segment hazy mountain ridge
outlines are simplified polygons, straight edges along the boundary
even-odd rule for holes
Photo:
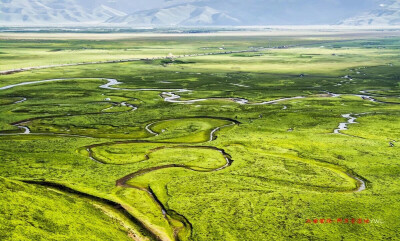
[[[104,19],[109,19],[115,17],[122,17],[127,15],[126,13],[112,8],[104,5],[100,5],[100,6],[96,8],[92,11],[92,15],[93,14],[99,18]]]
[[[239,20],[215,9],[208,7],[209,6],[202,7],[189,4],[183,4],[165,8],[137,12],[123,17],[114,17],[108,20],[107,23],[115,23],[131,25],[179,25],[183,26],[200,25],[234,25],[240,23]]]
[[[93,9],[88,9],[83,7],[74,0],[5,0],[1,0],[0,13],[0,23],[6,23],[19,24],[23,23],[36,24],[41,24],[46,23],[50,24],[65,23],[76,23],[103,22],[112,17],[127,15],[122,12],[103,5],[101,5]]]
[[[92,24],[118,25],[131,27],[152,26],[214,26],[257,25],[318,25],[333,24],[356,25],[400,25],[400,13],[399,8],[400,0],[270,0],[248,0],[244,1],[232,0],[115,0],[93,0],[89,1],[77,0],[0,0],[0,25],[31,25]]]
[[[346,25],[382,25],[380,26],[389,25],[400,25],[400,1],[392,1],[387,4],[381,4],[379,9],[373,10],[345,20],[340,23]]]

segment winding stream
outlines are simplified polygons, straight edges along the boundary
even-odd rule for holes
[[[400,102],[392,102],[382,101],[375,99],[376,98],[370,95],[366,95],[368,94],[368,91],[361,91],[359,92],[363,95],[355,95],[365,100],[379,103],[386,104],[400,104]]]
[[[364,180],[356,176],[349,173],[346,173],[348,176],[356,180],[358,184],[357,190],[356,188],[354,191],[355,192],[360,192],[365,190],[366,188],[366,184]]]
[[[37,133],[39,132],[32,133],[29,127],[25,126],[30,122],[36,120],[48,119],[64,117],[70,117],[88,115],[93,115],[110,114],[128,112],[137,110],[137,107],[128,103],[124,102],[119,103],[115,102],[106,102],[114,105],[110,107],[105,109],[104,109],[99,112],[85,113],[72,115],[74,114],[58,115],[49,116],[41,117],[36,117],[12,123],[10,124],[22,130],[24,132],[20,133],[0,133],[0,136],[4,136],[17,135],[25,134],[46,135],[55,135],[73,137],[92,138],[94,138],[90,136],[78,135],[71,134],[57,133]],[[131,109],[127,111],[117,112],[106,112],[104,111],[112,108],[116,106],[117,105],[125,106],[130,108],[132,108]]]
[[[125,176],[116,181],[116,186],[120,187],[137,189],[146,193],[160,209],[164,217],[168,222],[173,230],[175,240],[179,240],[178,235],[180,228],[173,224],[175,222],[179,222],[191,232],[192,225],[190,223],[184,216],[177,214],[184,220],[180,221],[171,217],[173,216],[160,200],[159,201],[156,195],[150,187],[142,187],[129,184],[128,182],[136,177],[144,175],[154,171],[171,168],[181,168],[192,171],[201,172],[213,172],[222,170],[230,166],[233,161],[230,155],[225,152],[225,150],[211,146],[193,146],[192,143],[179,143],[164,141],[159,142],[155,141],[139,140],[129,140],[127,141],[122,141],[106,143],[96,144],[85,147],[89,154],[90,159],[99,163],[107,164],[94,157],[92,148],[103,146],[108,146],[117,144],[140,143],[147,143],[152,144],[157,143],[165,145],[173,145],[172,147],[164,146],[159,147],[150,151],[152,152],[168,148],[206,149],[217,151],[224,157],[226,162],[224,165],[214,168],[203,168],[201,169],[182,164],[169,164],[158,166],[141,169]],[[210,137],[208,141],[214,140],[216,132],[223,128],[235,125],[240,123],[234,120],[223,118],[215,118],[220,119],[229,120],[233,123],[214,128],[210,133]],[[176,120],[178,119],[171,119],[169,120],[165,120],[153,122],[145,126],[145,128],[149,133],[155,136],[160,134],[151,129],[152,125],[165,121]],[[145,160],[149,160],[149,155],[144,153]]]
[[[108,83],[98,86],[101,88],[110,90],[129,91],[160,91],[160,97],[164,99],[165,102],[175,103],[190,104],[203,101],[212,100],[227,100],[232,101],[239,104],[246,105],[267,105],[274,104],[285,101],[307,98],[308,97],[303,96],[287,97],[269,101],[257,102],[253,103],[246,99],[242,98],[206,98],[186,100],[180,100],[181,96],[177,93],[185,93],[192,92],[192,90],[184,89],[174,89],[152,88],[137,88],[137,89],[113,87],[114,85],[124,84],[115,79],[103,78],[92,78],[65,78],[42,80],[36,81],[26,82],[0,87],[0,90],[5,90],[20,86],[37,84],[51,82],[60,81],[64,81],[80,79],[89,80],[106,80]],[[353,94],[356,96],[366,100],[379,103],[383,103],[387,104],[392,102],[385,102],[377,100],[371,96],[367,95],[361,95]],[[334,98],[342,96],[341,94],[337,94],[325,91],[328,94]],[[18,103],[25,101],[26,99],[23,100]]]
[[[26,82],[0,87],[0,90],[4,90],[9,89],[20,86],[37,84],[49,82],[62,81],[74,80],[78,79],[93,80],[98,79],[107,81],[107,83],[99,86],[99,88],[107,89],[111,90],[128,91],[161,91],[160,97],[162,97],[165,102],[176,103],[190,104],[203,101],[223,99],[235,102],[236,103],[245,105],[264,105],[275,104],[279,102],[305,98],[304,96],[300,96],[284,98],[256,103],[249,102],[249,100],[241,98],[208,98],[185,100],[180,100],[181,96],[176,93],[183,93],[192,92],[192,90],[184,89],[176,89],[142,88],[132,89],[128,88],[124,88],[112,87],[115,85],[124,84],[115,79],[101,78],[61,78],[59,79],[52,79],[36,81]]]
[[[28,100],[27,99],[27,98],[23,97],[22,99],[15,102],[13,103],[16,104],[22,103]]]
[[[91,160],[101,164],[108,164],[99,160],[94,157],[92,148],[102,146],[106,146],[125,143],[161,143],[165,145],[175,145],[172,147],[162,147],[165,148],[185,148],[206,149],[216,151],[222,155],[226,161],[223,165],[213,168],[205,168],[201,169],[182,164],[170,164],[146,168],[136,171],[116,180],[116,186],[127,188],[133,188],[145,192],[160,209],[164,217],[170,224],[174,232],[175,238],[178,241],[178,234],[180,230],[172,223],[179,222],[185,227],[191,229],[191,224],[186,218],[180,215],[182,220],[177,220],[171,217],[178,214],[172,215],[173,210],[168,210],[158,198],[150,187],[141,187],[127,183],[132,179],[149,173],[158,170],[170,168],[181,168],[198,172],[213,172],[220,171],[230,166],[233,161],[230,155],[225,152],[225,150],[211,146],[193,146],[192,143],[177,143],[165,141],[161,142],[156,142],[148,140],[131,140],[127,141],[121,141],[97,144],[85,147]],[[123,91],[161,91],[160,95],[166,102],[177,103],[183,103],[187,104],[214,99],[216,98],[211,98],[188,100],[179,100],[182,98],[176,93],[183,93],[192,91],[185,89],[155,89],[151,88],[133,89],[113,87],[116,85],[123,84],[115,79],[95,78],[71,78],[67,79],[54,79],[26,82],[0,87],[0,90],[5,90],[20,86],[37,84],[41,83],[79,79],[96,79],[105,80],[108,82],[98,87],[105,89]],[[239,104],[254,105],[262,105],[275,104],[282,101],[307,98],[303,96],[291,97],[257,103],[250,103],[248,100],[240,98],[218,98],[219,99],[227,99]],[[32,118],[11,124],[25,131],[19,134],[31,134],[30,128],[24,125],[33,120],[60,117],[73,116],[75,115],[64,115],[41,117]],[[231,123],[211,129],[208,142],[215,140],[217,132],[222,129],[239,124],[236,120],[225,118],[219,118],[215,117],[214,119],[220,119],[229,120]],[[351,116],[351,114],[346,114],[341,116],[349,120],[345,123],[340,123],[338,128],[334,130],[334,133],[341,134],[340,130],[346,130],[348,125],[356,123],[356,117]],[[365,181],[356,176],[346,173],[350,177],[354,179],[357,183],[357,189],[352,191],[359,192],[365,190]],[[160,134],[151,129],[153,125],[162,121],[157,121],[146,125],[145,129],[152,135],[157,136]],[[117,104],[124,106],[130,107],[132,112],[138,108],[125,102],[118,103],[110,102],[114,105]],[[114,112],[103,112],[107,109],[94,113],[76,114],[78,115],[101,114],[111,114]],[[77,136],[78,135],[56,134],[55,135]],[[329,93],[333,97],[340,96],[335,94]],[[16,104],[25,101],[24,97],[23,100],[17,101]],[[214,118],[212,117],[195,117],[198,118]],[[372,98],[371,101],[377,101]],[[284,105],[284,109],[288,108]],[[150,158],[146,155],[146,159]],[[9,135],[7,134],[0,134],[1,135]],[[153,229],[149,228],[150,232]]]
[[[334,130],[334,133],[337,134],[344,134],[339,131],[348,130],[348,125],[357,123],[356,121],[357,117],[350,116],[353,114],[344,114],[341,116],[347,119],[347,122],[343,122],[339,124],[338,128]]]

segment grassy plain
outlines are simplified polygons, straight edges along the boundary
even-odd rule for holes
[[[221,45],[228,50],[247,50],[252,47],[274,47],[286,45],[299,45],[291,48],[265,49],[257,52],[182,58],[176,61],[151,60],[121,63],[62,67],[36,70],[0,76],[0,87],[18,83],[63,78],[67,79],[0,90],[0,169],[1,201],[0,238],[6,240],[30,239],[111,240],[137,239],[190,240],[399,240],[400,216],[399,190],[400,94],[400,38],[388,38],[344,41],[320,38],[278,37],[259,37],[163,38],[94,41],[90,40],[1,40],[1,70],[50,64],[137,57],[166,56],[169,52],[181,54],[220,51]],[[179,93],[181,100],[208,99],[192,103],[169,103],[160,96],[162,90],[136,91],[140,88],[154,89],[186,89],[191,91]],[[368,224],[349,223],[309,224],[307,219],[370,219]],[[357,114],[357,121],[339,134],[333,133],[340,123],[347,121],[343,114]],[[122,89],[100,89],[108,77],[122,82],[114,86]],[[298,96],[302,98],[261,105],[254,103]],[[364,90],[375,99],[391,103],[375,102],[359,97]],[[246,98],[250,104],[235,103],[234,98]],[[22,126],[30,128],[31,134],[21,134]],[[367,189],[360,191],[360,179],[365,183]],[[138,106],[137,110],[127,107],[123,102]],[[133,173],[137,173],[126,180],[119,181]]]

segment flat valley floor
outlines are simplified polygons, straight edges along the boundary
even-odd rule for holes
[[[375,32],[324,34],[317,32],[291,35],[283,34],[149,35],[97,37],[93,35],[0,34],[0,240],[294,240],[395,240],[400,239],[400,121],[400,39],[398,31]]]

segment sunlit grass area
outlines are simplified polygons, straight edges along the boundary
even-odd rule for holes
[[[30,67],[91,62],[120,60],[123,59],[133,59],[187,55],[192,54],[217,53],[229,51],[246,50],[256,47],[273,47],[298,43],[290,39],[253,37],[250,41],[242,37],[238,37],[234,39],[226,37],[196,37],[177,38],[167,38],[163,37],[143,38],[135,38],[131,40],[71,40],[17,40],[19,39],[10,40],[0,39],[0,70],[7,70]],[[306,39],[299,42],[310,43],[316,42],[319,40]]]
[[[296,38],[222,37],[216,38],[193,38],[92,41],[88,40],[1,41],[0,69],[6,69],[66,63],[196,53],[230,50],[247,50],[253,47],[272,47],[292,45],[292,47],[259,49],[252,52],[129,62],[48,68],[0,76],[0,177],[1,195],[0,240],[40,239],[103,240],[292,240],[354,240],[360,237],[371,240],[399,239],[399,187],[400,105],[399,38],[348,41]],[[369,224],[336,223],[337,219],[370,220]],[[333,224],[306,223],[315,219],[333,219]],[[54,80],[17,86],[8,85],[42,80]],[[119,83],[110,84],[113,78]]]

